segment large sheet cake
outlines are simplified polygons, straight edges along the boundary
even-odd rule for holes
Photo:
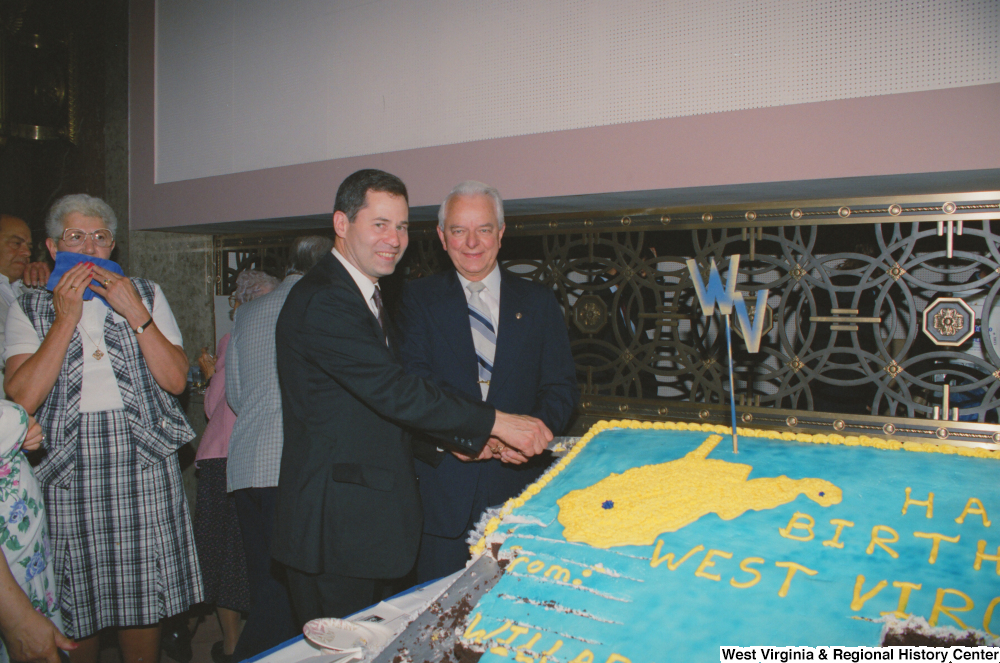
[[[978,629],[986,639],[1000,632],[1000,453],[991,450],[836,436],[741,430],[739,454],[734,454],[727,428],[704,425],[617,421],[599,423],[552,470],[493,518],[474,551],[494,554],[507,563],[505,575],[469,614],[462,642],[486,650],[483,661],[607,662],[668,660],[717,661],[721,645],[878,645],[886,621],[923,618],[932,626]]]

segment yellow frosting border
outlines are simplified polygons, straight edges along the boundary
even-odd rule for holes
[[[715,424],[688,422],[659,422],[628,420],[601,420],[594,424],[573,448],[537,481],[524,490],[518,497],[508,500],[501,508],[497,515],[488,521],[482,537],[469,549],[474,557],[485,551],[487,537],[497,531],[501,521],[515,509],[523,505],[562,471],[596,435],[605,430],[626,428],[637,429],[696,431],[723,434],[731,434],[731,427]],[[961,447],[945,444],[918,442],[904,442],[860,436],[832,434],[813,434],[775,431],[737,427],[737,434],[741,436],[820,444],[870,447],[884,450],[935,453],[1000,460],[1000,452],[981,448]]]

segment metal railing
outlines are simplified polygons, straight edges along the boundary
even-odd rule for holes
[[[576,430],[599,418],[679,419],[728,422],[729,382],[720,318],[702,316],[685,260],[692,257],[705,269],[713,258],[724,273],[726,256],[740,254],[739,291],[769,290],[764,335],[759,353],[751,354],[734,338],[737,410],[745,426],[784,427],[801,432],[841,432],[996,447],[1000,383],[1000,236],[991,223],[1000,219],[1000,191],[899,197],[777,201],[768,203],[508,217],[500,257],[503,266],[523,277],[549,285],[563,307],[583,396]],[[250,266],[280,272],[294,234],[276,234],[216,237],[217,293],[228,294],[239,270]],[[409,249],[394,279],[416,278],[449,267],[432,222],[411,223]]]

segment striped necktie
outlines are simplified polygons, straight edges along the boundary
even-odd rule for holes
[[[376,284],[371,298],[376,306],[377,314],[377,320],[381,328],[385,330],[384,308],[380,290],[377,284]]]
[[[470,282],[467,287],[470,293],[468,302],[470,323],[478,364],[479,383],[483,400],[487,397],[493,366],[496,344],[496,334],[487,305],[480,297],[480,293],[486,288],[482,282]]]
[[[376,307],[377,313],[377,320],[385,336],[385,341],[387,346],[390,346],[389,335],[386,329],[384,308],[379,286],[376,284],[371,298]]]

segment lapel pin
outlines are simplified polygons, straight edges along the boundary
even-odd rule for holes
[[[521,312],[517,312],[515,315],[515,318],[519,320],[522,318],[522,314]]]

